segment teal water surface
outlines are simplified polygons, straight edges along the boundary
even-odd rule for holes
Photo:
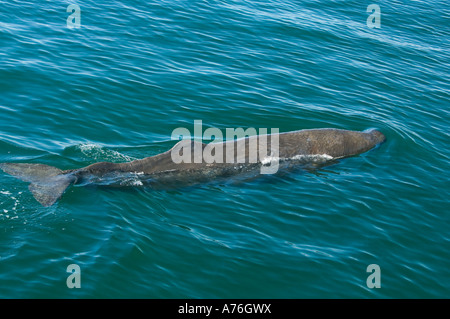
[[[0,298],[450,298],[449,137],[450,12],[446,1],[304,1],[172,0],[150,1],[5,1],[0,2],[0,162],[42,163],[64,169],[80,168],[99,161],[123,162],[157,154],[172,148],[171,132],[180,126],[193,130],[194,120],[202,120],[203,128],[279,128],[280,132],[327,127],[355,130],[378,128],[388,137],[386,143],[369,152],[317,170],[295,170],[291,172],[244,181],[232,181],[171,190],[140,188],[70,187],[57,204],[47,209],[34,200],[25,183],[0,172]],[[381,10],[380,28],[368,28],[369,4],[378,4]],[[75,2],[80,9],[80,28],[69,28],[67,7]],[[379,265],[381,288],[369,288],[367,267],[372,264]],[[67,288],[70,264],[80,266],[81,288]]]

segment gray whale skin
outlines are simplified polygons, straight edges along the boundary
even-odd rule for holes
[[[90,184],[138,186],[157,182],[181,185],[185,182],[198,182],[211,181],[218,177],[225,177],[242,173],[248,170],[264,166],[264,158],[259,157],[255,163],[248,160],[252,151],[259,151],[264,146],[265,150],[271,150],[273,135],[265,135],[265,139],[261,138],[262,134],[237,140],[206,144],[187,140],[180,141],[170,150],[157,155],[125,163],[119,163],[99,162],[80,169],[64,170],[42,164],[14,163],[0,163],[0,168],[5,172],[19,179],[30,183],[29,188],[36,200],[46,207],[53,205],[62,195],[70,184]],[[373,129],[362,132],[336,129],[309,129],[277,134],[278,140],[278,160],[298,162],[302,164],[306,162],[316,160],[315,156],[322,156],[323,161],[327,161],[356,155],[367,151],[384,142],[386,138],[380,131]],[[206,145],[223,147],[223,161],[209,162],[203,159],[195,160],[194,150],[197,145],[204,152]],[[190,150],[194,160],[190,162],[175,163],[171,154],[174,149]],[[233,146],[231,157],[233,161],[226,161],[227,146]],[[244,142],[245,150],[239,154],[237,142]],[[131,184],[126,182],[132,180]]]

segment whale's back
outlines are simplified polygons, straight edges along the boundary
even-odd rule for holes
[[[364,131],[364,132],[335,129],[312,129],[310,130],[304,130],[280,134],[280,156],[287,157],[292,157],[298,155],[327,155],[336,158],[341,158],[356,155],[367,151],[379,144],[385,141],[385,136],[377,130]]]

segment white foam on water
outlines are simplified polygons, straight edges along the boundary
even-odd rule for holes
[[[143,186],[143,183],[139,180],[134,181],[132,182],[132,186]]]
[[[283,161],[294,160],[306,162],[317,163],[322,163],[333,159],[333,157],[327,154],[314,154],[312,155],[296,155],[290,158],[276,157],[272,156],[268,156],[262,159],[261,162],[264,165],[268,165],[273,161]]]
[[[127,179],[121,182],[120,185],[125,186],[143,186],[143,182],[138,179],[133,179],[129,178],[131,179]]]
[[[4,208],[1,209],[2,213],[1,212],[0,216],[7,218],[9,218],[11,213],[16,214],[18,210],[21,198],[22,191],[17,194],[18,195],[10,196],[14,194],[9,191],[4,191],[3,189],[0,193],[2,195],[6,195],[8,199],[0,201],[0,205],[4,207],[8,207],[8,209]]]
[[[316,154],[312,155],[297,155],[291,158],[293,160],[305,160],[315,162],[322,162],[330,160],[334,159],[333,158],[333,157],[327,154]]]
[[[114,150],[111,150],[94,143],[85,143],[77,146],[80,151],[86,156],[95,159],[115,161],[121,161],[128,162],[136,159],[123,154]]]
[[[264,165],[268,165],[273,161],[278,161],[281,159],[278,157],[268,156],[264,158],[261,161],[262,164]]]

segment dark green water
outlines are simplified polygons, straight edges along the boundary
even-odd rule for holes
[[[366,8],[373,1],[77,1],[81,9],[81,28],[67,28],[67,1],[0,1],[0,162],[42,163],[68,170],[101,161],[123,162],[164,152],[174,145],[170,133],[179,126],[192,130],[194,120],[202,120],[204,128],[279,128],[280,132],[302,129],[329,127],[358,130],[376,127],[387,136],[387,142],[376,149],[319,170],[294,172],[244,181],[204,185],[178,190],[154,190],[146,188],[114,189],[98,187],[71,187],[54,207],[42,208],[27,190],[27,184],[1,172],[0,177],[0,298],[450,298],[449,137],[450,12],[446,1],[376,1],[381,9],[381,28],[368,28]],[[66,267],[75,263],[81,268],[81,288],[68,289]],[[366,283],[369,264],[378,264],[381,270],[381,288],[369,288]]]

